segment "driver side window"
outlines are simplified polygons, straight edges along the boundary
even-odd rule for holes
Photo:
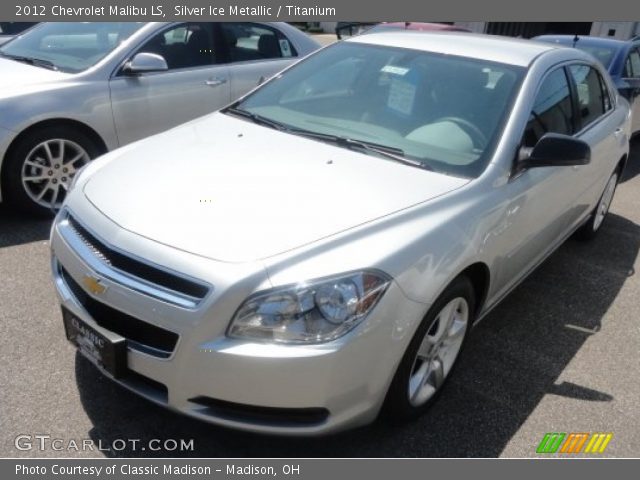
[[[561,67],[549,74],[543,81],[534,103],[524,135],[524,146],[533,147],[544,134],[549,132],[570,135],[574,133],[574,124],[572,103],[569,85],[564,68]]]

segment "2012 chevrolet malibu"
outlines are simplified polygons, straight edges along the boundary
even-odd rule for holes
[[[414,417],[433,404],[455,365],[472,327],[572,233],[590,239],[601,229],[628,154],[630,111],[598,61],[577,49],[467,34],[391,32],[358,37],[329,47],[305,59],[221,111],[112,152],[92,162],[80,172],[51,230],[52,266],[67,336],[103,374],[154,402],[208,422],[252,431],[307,435],[331,432],[371,422],[382,412],[396,418]]]
[[[76,171],[92,159],[105,152],[217,110],[250,90],[294,61],[321,46],[310,37],[285,23],[223,22],[182,22],[160,23],[118,22],[55,22],[39,24],[0,46],[0,199],[30,213],[49,214],[60,207]]]

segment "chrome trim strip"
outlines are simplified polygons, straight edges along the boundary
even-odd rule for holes
[[[161,301],[189,309],[194,309],[198,306],[202,299],[197,298],[187,295],[178,293],[135,277],[127,273],[112,267],[102,261],[94,252],[78,235],[65,216],[59,221],[57,226],[59,233],[72,250],[76,252],[91,269],[101,276],[124,287]]]

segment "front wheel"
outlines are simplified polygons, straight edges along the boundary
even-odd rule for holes
[[[596,236],[600,229],[609,211],[610,206],[614,196],[618,181],[619,176],[619,172],[617,169],[611,176],[608,181],[597,205],[586,222],[576,233],[576,237],[581,240],[590,240]]]
[[[476,302],[473,286],[467,277],[458,277],[434,303],[419,327],[409,345],[397,370],[386,397],[383,413],[394,419],[408,419],[423,413],[436,399],[446,381],[449,377],[458,359],[473,321]]]
[[[9,202],[16,207],[29,213],[44,215],[53,213],[61,207],[72,180],[78,170],[101,153],[99,147],[88,137],[81,132],[64,127],[47,127],[22,137],[12,149],[3,168],[3,189]]]

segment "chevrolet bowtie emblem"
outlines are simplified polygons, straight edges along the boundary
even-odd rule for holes
[[[101,295],[107,290],[107,286],[103,285],[100,279],[91,275],[86,274],[83,278],[83,282],[84,286],[88,289],[88,291],[95,295]]]

